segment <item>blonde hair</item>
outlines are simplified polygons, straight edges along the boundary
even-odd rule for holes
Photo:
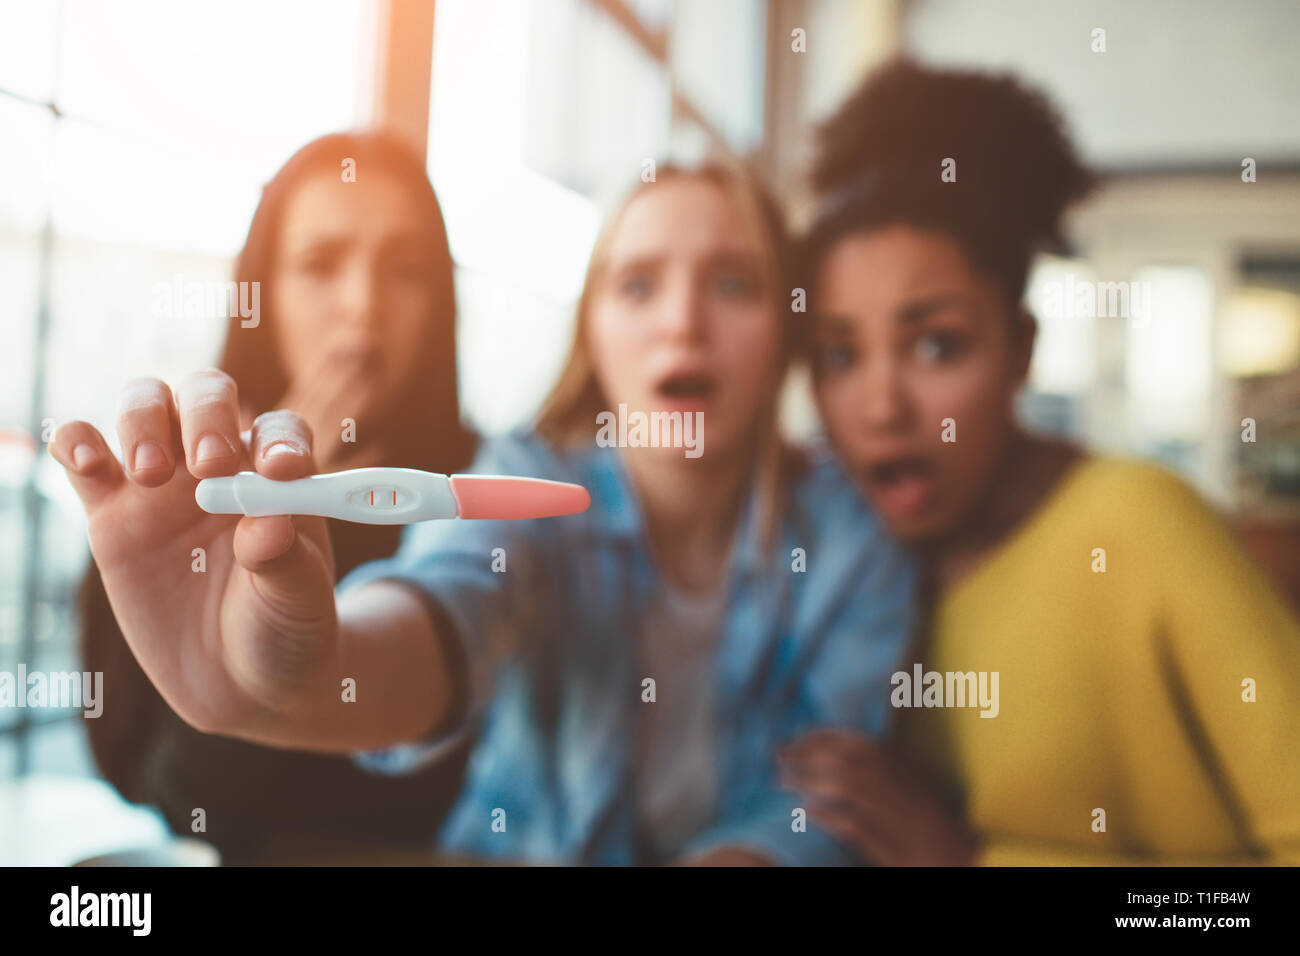
[[[577,305],[572,346],[556,384],[540,408],[535,425],[537,432],[559,447],[594,441],[598,414],[609,406],[598,381],[587,340],[588,315],[607,263],[609,249],[621,219],[632,202],[659,183],[676,180],[702,180],[721,190],[739,211],[747,225],[759,239],[774,312],[778,319],[790,316],[788,290],[791,267],[790,247],[781,212],[772,197],[754,176],[738,164],[712,161],[691,168],[668,164],[658,166],[654,182],[641,182],[627,193],[606,220],[595,242]],[[769,541],[779,520],[778,507],[787,477],[789,458],[777,430],[778,399],[785,372],[796,350],[796,331],[791,318],[779,322],[781,363],[773,390],[759,413],[757,460],[763,499],[763,541]]]

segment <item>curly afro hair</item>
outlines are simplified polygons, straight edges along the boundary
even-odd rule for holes
[[[818,202],[814,221],[805,242],[804,264],[814,268],[831,245],[846,234],[902,222],[947,233],[959,241],[976,266],[997,279],[1013,305],[1023,296],[1029,262],[1035,250],[1063,246],[1060,228],[1062,211],[1091,190],[1096,179],[1077,156],[1053,107],[1043,96],[1009,77],[966,71],[933,69],[899,58],[874,71],[820,129],[812,178]],[[955,160],[955,182],[940,179],[945,159]]]

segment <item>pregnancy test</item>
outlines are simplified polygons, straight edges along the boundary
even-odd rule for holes
[[[537,478],[482,475],[447,475],[396,467],[367,467],[285,481],[274,480],[251,471],[198,481],[194,497],[200,508],[209,513],[254,516],[289,515],[313,515],[369,524],[406,524],[436,519],[526,519],[566,515],[585,511],[591,502],[588,491],[580,485]]]

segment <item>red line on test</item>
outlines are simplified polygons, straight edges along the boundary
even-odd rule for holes
[[[370,492],[370,505],[372,505],[373,507],[374,501],[374,495],[373,488]]]
[[[396,493],[395,488],[392,493],[393,501],[394,507],[396,503]]]

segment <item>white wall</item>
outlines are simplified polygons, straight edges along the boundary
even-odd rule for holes
[[[1292,0],[1071,0],[1064,2],[1034,0],[917,0],[906,7],[904,46],[922,60],[942,64],[1007,68],[1042,86],[1059,103],[1087,160],[1104,167],[1143,167],[1173,164],[1237,163],[1246,155],[1260,162],[1300,162],[1300,60],[1295,43],[1300,33],[1300,4]],[[1091,32],[1098,27],[1106,29],[1106,53],[1091,52]]]

